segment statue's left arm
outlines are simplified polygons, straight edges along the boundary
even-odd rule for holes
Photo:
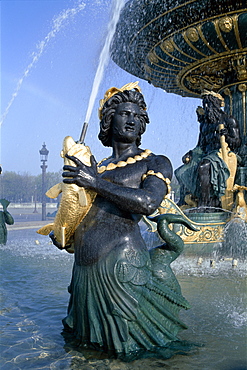
[[[126,187],[109,182],[100,177],[97,172],[95,160],[92,160],[92,166],[90,167],[86,166],[75,157],[69,157],[75,162],[78,167],[64,166],[64,170],[69,172],[63,173],[65,183],[74,183],[81,187],[85,187],[94,191],[99,195],[108,200],[116,204],[120,208],[125,211],[138,214],[149,215],[153,213],[158,207],[168,191],[168,187],[166,181],[163,181],[167,178],[170,180],[172,176],[172,167],[169,159],[163,156],[154,156],[150,162],[146,176],[143,180],[139,188]],[[163,176],[159,177],[158,172]]]

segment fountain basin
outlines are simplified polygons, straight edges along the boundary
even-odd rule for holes
[[[184,254],[188,256],[196,255],[199,256],[210,256],[214,254],[214,252],[222,248],[223,244],[225,240],[224,235],[225,226],[229,217],[229,213],[225,212],[219,212],[215,213],[192,213],[186,214],[192,222],[196,223],[196,227],[198,227],[198,231],[192,231],[182,225],[177,226],[177,225],[174,226],[174,230],[183,240],[185,245],[184,250]]]
[[[220,258],[225,257],[242,259],[246,259],[247,235],[247,224],[239,218],[232,218],[230,212],[218,212],[216,213],[188,213],[187,215],[191,221],[195,223],[199,230],[197,231],[192,231],[182,225],[174,225],[174,231],[184,240],[184,250],[183,254],[186,256],[209,257]]]

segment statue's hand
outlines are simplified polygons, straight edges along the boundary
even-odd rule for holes
[[[182,158],[182,160],[184,164],[189,164],[187,163],[191,162],[192,156],[192,152],[190,151],[186,153]]]
[[[49,236],[51,239],[53,243],[57,248],[61,250],[63,249],[61,244],[57,241],[55,235],[54,236],[54,231],[51,231],[49,234]]]
[[[51,237],[52,242],[57,248],[61,250],[66,249],[64,250],[70,249],[71,245],[71,243],[64,246],[66,247],[63,248],[61,243],[58,242],[54,234],[54,231],[51,231],[49,234],[50,239]]]
[[[91,167],[84,164],[77,158],[73,156],[66,155],[67,158],[73,161],[76,165],[76,167],[65,165],[63,168],[64,171],[62,175],[65,179],[63,181],[64,183],[69,184],[75,184],[79,186],[79,187],[90,188],[94,189],[96,187],[97,175],[98,177],[97,168],[97,164],[95,159],[92,155],[90,159],[91,163]]]

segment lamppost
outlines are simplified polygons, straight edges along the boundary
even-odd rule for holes
[[[46,170],[47,166],[46,163],[48,158],[48,154],[49,152],[46,147],[45,143],[43,143],[43,145],[40,151],[39,150],[40,155],[42,174],[42,220],[46,220],[46,203],[45,188],[45,184]]]
[[[35,184],[34,195],[34,199],[35,207],[33,213],[38,213],[37,208],[37,187]]]

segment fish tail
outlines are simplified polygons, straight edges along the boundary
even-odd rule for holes
[[[52,223],[48,224],[42,227],[38,230],[36,232],[42,235],[49,235],[49,233],[53,230],[54,226],[54,225],[55,224]]]

